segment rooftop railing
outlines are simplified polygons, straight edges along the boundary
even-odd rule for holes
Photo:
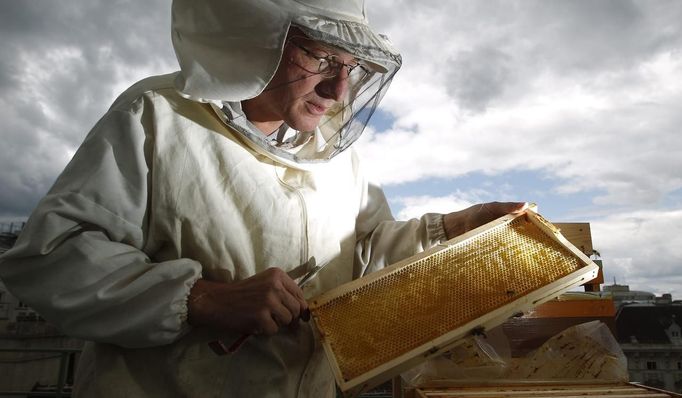
[[[33,389],[29,391],[0,391],[0,396],[5,397],[20,397],[25,398],[42,397],[67,398],[71,396],[71,380],[68,380],[73,377],[72,373],[75,365],[76,354],[80,353],[82,349],[60,348],[0,348],[0,353],[14,352],[23,353],[51,353],[56,355],[46,357],[40,359],[48,359],[59,358],[59,365],[56,383],[45,386],[39,385],[35,385]]]

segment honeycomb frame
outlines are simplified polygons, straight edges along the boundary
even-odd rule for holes
[[[446,351],[471,332],[497,326],[513,315],[538,305],[596,277],[599,267],[562,236],[559,230],[531,209],[519,214],[505,216],[400,262],[331,290],[311,300],[309,304],[315,326],[340,389],[347,396],[355,396],[432,357]]]

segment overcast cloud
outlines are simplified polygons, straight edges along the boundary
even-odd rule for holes
[[[367,7],[371,23],[388,35],[403,54],[404,64],[380,108],[392,124],[373,126],[357,145],[372,176],[386,187],[392,205],[399,218],[417,216],[426,211],[451,211],[482,200],[511,199],[538,202],[542,214],[554,221],[580,221],[592,223],[593,243],[602,255],[607,280],[631,284],[631,288],[672,294],[682,300],[682,117],[682,1],[668,1],[432,1],[369,0]],[[0,115],[3,143],[0,147],[0,220],[24,220],[53,182],[92,125],[104,113],[117,94],[140,78],[177,69],[169,38],[170,1],[1,1],[3,11],[0,15]]]

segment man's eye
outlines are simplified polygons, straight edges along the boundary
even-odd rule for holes
[[[309,53],[314,57],[320,59],[325,59],[329,57],[330,55],[327,53],[313,50]]]

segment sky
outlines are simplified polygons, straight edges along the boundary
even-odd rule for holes
[[[367,0],[367,15],[374,29],[385,34],[402,53],[403,63],[371,124],[356,145],[371,178],[382,185],[397,219],[407,219],[428,212],[447,212],[490,201],[526,201],[536,203],[542,216],[554,222],[590,222],[593,245],[603,260],[606,283],[629,284],[631,289],[670,294],[682,300],[682,50],[682,2],[675,0],[480,1],[476,0],[431,1]],[[0,222],[25,220],[77,149],[83,138],[120,92],[141,78],[178,70],[170,39],[170,0],[69,0],[0,0],[0,113],[2,141],[0,148]]]

